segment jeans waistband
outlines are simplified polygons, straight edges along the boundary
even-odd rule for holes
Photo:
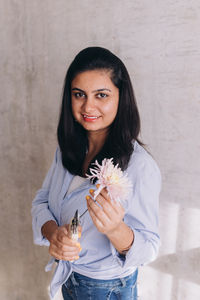
[[[80,282],[82,282],[86,284],[97,285],[101,285],[109,287],[110,286],[116,286],[125,287],[128,283],[130,281],[137,279],[138,269],[136,269],[133,273],[127,276],[113,279],[106,280],[100,279],[96,279],[88,277],[84,275],[82,275],[73,271],[70,276],[70,278],[74,286],[78,286]]]

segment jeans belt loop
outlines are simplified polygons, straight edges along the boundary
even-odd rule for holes
[[[79,286],[79,284],[76,280],[74,276],[74,272],[72,272],[70,276],[70,278],[74,286]]]
[[[124,278],[120,278],[122,285],[122,287],[125,287],[126,285],[126,280]]]

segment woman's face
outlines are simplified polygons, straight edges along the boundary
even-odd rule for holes
[[[109,75],[109,71],[101,70],[94,70],[90,71],[86,71],[78,74],[73,80],[71,84],[72,113],[75,119],[89,132],[105,132],[106,134],[108,128],[114,120],[116,116],[118,108],[119,98],[119,90],[112,82]]]

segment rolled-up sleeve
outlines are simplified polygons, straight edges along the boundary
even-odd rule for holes
[[[49,241],[44,237],[43,236],[41,232],[41,228],[43,224],[50,220],[55,220],[53,221],[57,222],[55,218],[49,209],[48,200],[49,196],[49,192],[56,166],[57,162],[57,160],[58,146],[57,148],[54,157],[53,161],[49,170],[47,173],[42,185],[42,188],[37,191],[36,194],[35,198],[33,199],[31,212],[32,216],[32,223],[33,233],[34,243],[40,245],[44,245],[48,246],[49,245]]]
[[[133,187],[133,192],[132,199],[129,200],[128,208],[123,221],[134,231],[134,243],[124,257],[120,255],[112,245],[112,252],[122,267],[133,266],[140,266],[148,263],[152,261],[157,257],[160,244],[160,239],[158,226],[159,224],[158,220],[159,208],[159,196],[161,188],[161,176],[160,171],[155,161],[151,158],[145,159],[135,166],[137,168],[132,177]]]

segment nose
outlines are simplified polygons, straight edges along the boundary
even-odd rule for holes
[[[86,114],[87,113],[94,111],[95,105],[95,104],[92,94],[91,96],[87,96],[87,98],[85,100],[83,104],[83,108]]]

